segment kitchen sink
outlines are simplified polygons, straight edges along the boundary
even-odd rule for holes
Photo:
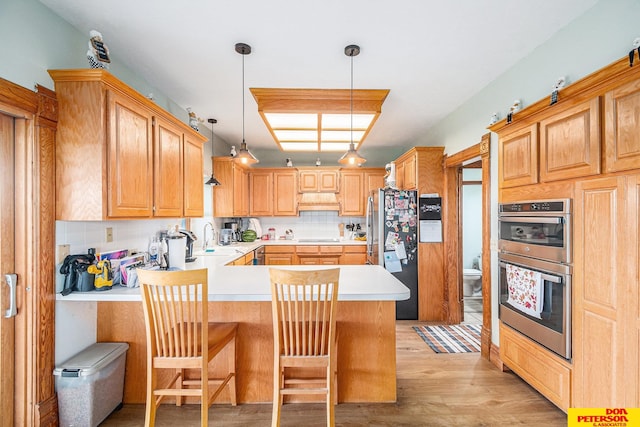
[[[306,239],[298,239],[298,242],[303,243],[321,243],[334,242],[338,242],[341,240],[338,238],[308,238]]]

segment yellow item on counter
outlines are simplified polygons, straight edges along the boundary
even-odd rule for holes
[[[91,265],[87,270],[88,273],[95,275],[94,286],[97,291],[108,290],[112,288],[112,278],[111,265],[109,259],[98,261],[97,265]]]

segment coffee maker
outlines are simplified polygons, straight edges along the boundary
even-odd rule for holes
[[[197,259],[193,256],[193,247],[194,241],[198,239],[193,232],[189,230],[179,230],[179,233],[183,234],[186,238],[185,262],[192,262]]]
[[[226,229],[230,229],[231,231],[231,237],[232,241],[237,242],[241,241],[241,235],[239,223],[234,220],[235,221],[225,222],[224,224],[224,228]]]

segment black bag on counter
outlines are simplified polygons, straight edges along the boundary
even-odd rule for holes
[[[64,297],[74,291],[83,292],[88,292],[94,290],[94,283],[95,275],[86,272],[90,265],[92,265],[95,260],[95,256],[92,254],[81,254],[77,255],[68,255],[65,259],[60,269],[60,273],[65,275],[64,287],[61,293]]]

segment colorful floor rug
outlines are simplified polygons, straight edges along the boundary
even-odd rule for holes
[[[481,325],[462,324],[458,325],[436,326],[414,326],[413,328],[420,336],[431,348],[435,353],[455,353],[476,352],[480,352],[480,339]]]

